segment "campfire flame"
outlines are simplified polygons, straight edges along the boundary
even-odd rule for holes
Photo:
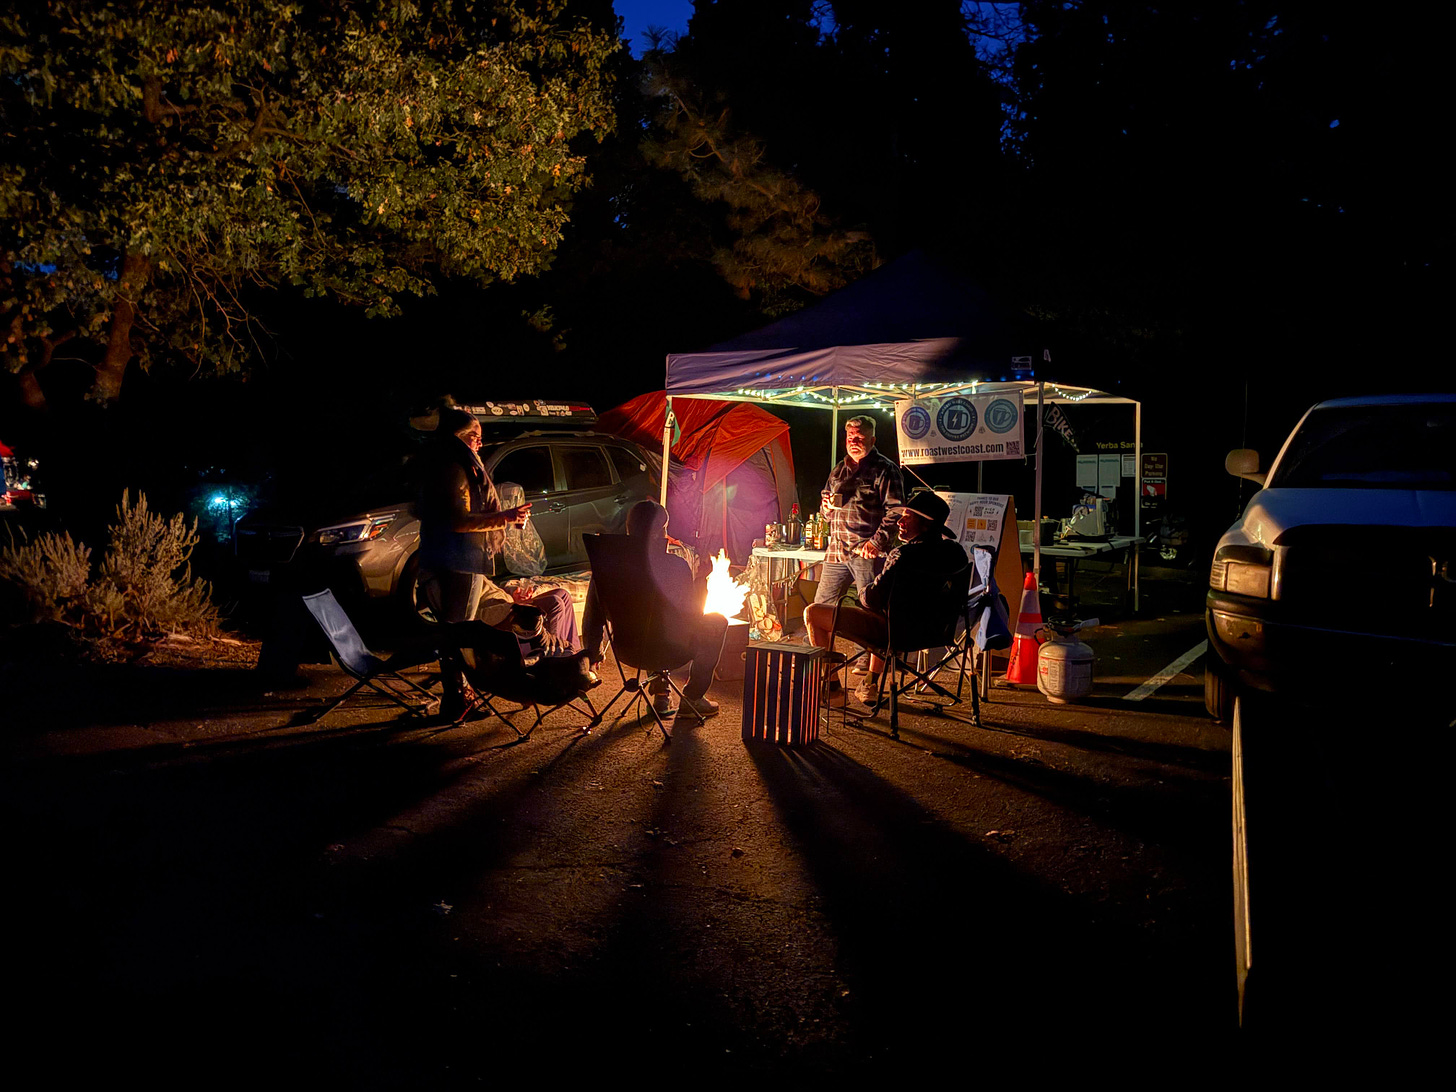
[[[712,568],[707,579],[707,597],[703,613],[718,613],[732,619],[742,611],[750,586],[746,583],[737,582],[729,575],[729,558],[721,547],[718,555],[712,559]]]

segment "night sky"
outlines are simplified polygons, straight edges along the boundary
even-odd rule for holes
[[[640,55],[645,45],[644,32],[648,26],[660,26],[680,33],[686,30],[688,20],[693,12],[693,0],[615,0],[614,8],[623,21],[623,36],[631,41],[631,47],[634,55]]]

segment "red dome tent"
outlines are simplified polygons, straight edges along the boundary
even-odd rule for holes
[[[722,546],[735,564],[746,565],[754,539],[762,537],[765,524],[786,518],[797,497],[787,423],[756,405],[715,400],[674,397],[673,406],[679,428],[669,451],[674,464],[682,464],[683,474],[670,473],[667,507],[671,515],[670,532],[710,557]],[[649,452],[660,451],[666,408],[666,393],[652,391],[600,415],[596,429],[634,441]]]

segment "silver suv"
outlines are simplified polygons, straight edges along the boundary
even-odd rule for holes
[[[633,442],[579,428],[594,421],[594,415],[520,412],[518,407],[558,407],[559,403],[488,403],[463,407],[480,417],[486,438],[479,455],[496,484],[518,483],[533,504],[532,521],[545,545],[548,573],[580,569],[586,565],[582,534],[623,532],[627,510],[638,501],[657,497],[656,475],[646,454]],[[379,498],[379,503],[355,507],[335,517],[281,518],[278,512],[260,511],[240,519],[233,535],[238,562],[254,584],[327,585],[344,599],[393,601],[403,608],[411,607],[416,580],[419,522],[414,509],[407,465],[367,485],[363,491]],[[499,412],[501,407],[517,408],[517,412]]]

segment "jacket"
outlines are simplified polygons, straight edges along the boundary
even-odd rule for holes
[[[882,614],[887,612],[892,589],[899,588],[902,594],[929,597],[935,595],[950,575],[966,566],[968,560],[964,549],[954,540],[943,537],[937,530],[930,530],[890,552],[884,569],[865,590],[864,606]]]
[[[470,448],[454,437],[439,440],[423,458],[419,471],[416,504],[421,523],[419,556],[421,565],[427,569],[489,575],[494,573],[494,554],[499,551],[501,539],[500,501],[493,483]]]

